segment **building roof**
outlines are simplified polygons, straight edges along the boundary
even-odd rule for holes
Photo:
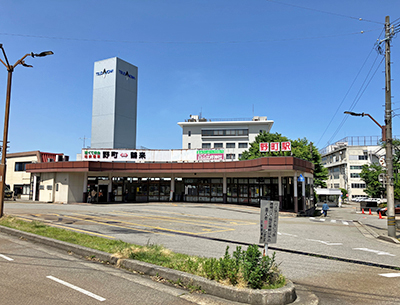
[[[255,116],[252,118],[229,119],[211,119],[201,118],[197,115],[190,115],[190,119],[185,120],[185,122],[178,122],[177,124],[182,127],[184,126],[197,125],[205,125],[203,126],[211,125],[213,126],[218,125],[222,126],[227,125],[249,125],[247,124],[254,125],[271,125],[271,128],[274,122],[273,120],[267,120],[267,116]]]
[[[267,176],[268,172],[275,172],[284,174],[288,174],[295,171],[313,174],[314,166],[311,162],[293,157],[265,157],[257,159],[242,161],[214,162],[203,162],[157,163],[108,162],[92,161],[49,162],[45,163],[27,164],[26,171],[31,173],[54,172],[109,172],[125,174],[129,173],[134,174],[149,174],[153,175],[162,174],[195,174],[232,173],[239,174],[258,173]]]
[[[63,156],[65,154],[61,153],[55,153],[41,152],[37,150],[37,151],[20,152],[16,153],[8,153],[6,156],[6,158],[16,158],[32,156],[36,156],[37,158],[37,162],[48,162],[48,159],[52,159],[55,160],[55,156],[59,155]]]

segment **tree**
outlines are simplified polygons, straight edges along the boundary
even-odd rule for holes
[[[373,164],[369,165],[365,164],[362,166],[362,170],[360,174],[360,178],[365,182],[366,186],[365,190],[364,191],[367,195],[373,198],[379,198],[385,196],[385,187],[379,182],[378,178],[379,174],[384,173],[384,172],[383,168],[379,165],[377,164]]]
[[[254,159],[262,157],[271,156],[292,156],[308,161],[312,162],[314,165],[314,185],[317,186],[326,187],[326,182],[323,181],[328,179],[328,170],[322,165],[321,160],[321,156],[316,147],[310,142],[305,138],[295,140],[291,140],[288,138],[278,133],[268,133],[264,131],[258,135],[255,139],[255,141],[250,144],[249,150],[243,152],[240,160],[247,160]],[[292,152],[259,152],[259,143],[266,142],[284,142],[287,141],[291,141]]]
[[[382,167],[378,164],[372,164],[370,165],[364,165],[360,174],[360,178],[366,183],[366,188],[364,192],[371,197],[375,198],[386,197],[386,186],[381,184],[378,180],[379,173],[386,173],[386,168]],[[400,179],[399,175],[400,165],[400,140],[394,139],[392,142],[394,148],[393,161],[394,183],[394,194],[395,200],[400,200]],[[386,148],[386,144],[382,142],[382,148]]]

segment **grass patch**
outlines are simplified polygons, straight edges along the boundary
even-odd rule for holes
[[[193,256],[173,252],[160,245],[150,245],[142,246],[86,234],[49,226],[41,222],[35,221],[29,222],[7,216],[0,219],[0,225],[39,235],[83,246],[112,254],[119,258],[129,258],[193,274],[217,281],[226,285],[230,285],[242,288],[265,289],[273,289],[283,287],[286,283],[285,277],[281,274],[275,259],[275,253],[270,257],[262,255],[257,245],[251,245],[245,250],[238,246],[231,256],[227,247],[224,256],[219,259]]]

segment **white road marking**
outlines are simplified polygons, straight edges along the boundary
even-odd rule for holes
[[[332,243],[324,241],[319,240],[307,239],[305,240],[309,241],[313,241],[322,243],[326,245],[331,246],[342,245],[342,243]]]
[[[336,223],[336,220],[331,220],[332,223]]]
[[[389,278],[394,277],[400,277],[400,273],[388,273],[384,274],[379,274],[380,276],[389,277]]]
[[[375,253],[378,255],[385,255],[392,256],[396,256],[396,255],[388,253],[383,251],[370,249],[366,248],[353,248],[353,250],[359,250],[368,252]]]
[[[1,254],[0,253],[0,257],[1,257],[9,261],[13,261],[13,259]]]
[[[319,219],[319,221],[325,222],[326,219]]]
[[[66,282],[52,276],[46,276],[46,278],[48,278],[59,283],[64,285],[75,290],[85,294],[99,301],[105,301],[106,299],[90,292],[81,288]]]
[[[278,235],[283,235],[297,237],[297,235],[286,233],[282,233],[278,232]]]
[[[349,225],[349,223],[345,221],[343,221],[341,222],[345,225]]]

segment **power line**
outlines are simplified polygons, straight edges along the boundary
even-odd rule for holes
[[[328,125],[324,131],[320,138],[316,144],[317,147],[319,143],[324,136],[326,132],[330,126],[338,112],[344,101],[347,97],[352,88],[365,65],[368,60],[374,49],[375,48],[372,48],[364,62],[350,86],[344,97],[341,102],[337,108]]]
[[[0,33],[0,35],[6,36],[10,36],[32,38],[62,40],[74,41],[95,42],[117,43],[140,44],[229,44],[252,43],[256,43],[277,42],[288,41],[309,40],[313,40],[325,38],[330,38],[362,34],[376,31],[381,29],[375,29],[357,32],[338,34],[330,35],[314,36],[306,37],[286,38],[278,39],[258,40],[234,41],[236,40],[226,41],[138,41],[120,40],[98,39],[78,38],[68,37],[52,36],[36,35],[13,33]]]
[[[359,95],[358,98],[356,97],[351,106],[349,110],[352,111],[368,87],[385,58],[383,58],[378,65],[376,69],[373,74],[364,88],[360,94],[360,90],[357,95]],[[348,117],[349,116],[345,116],[340,124],[330,139],[328,140],[327,145],[329,145],[340,130],[344,124]],[[363,85],[365,82],[364,80],[364,82]]]
[[[266,0],[266,1],[280,4],[294,7],[307,10],[313,11],[326,14],[334,15],[351,19],[361,21],[375,23],[380,24],[384,24],[384,23],[371,20],[369,20],[357,17],[330,12],[312,8],[301,6],[293,4],[286,3],[274,0]]]
[[[337,114],[340,109],[340,108],[347,97],[352,88],[360,74],[367,62],[372,52],[375,48],[375,46],[374,46],[369,53],[367,57],[359,70],[357,74],[346,93],[341,102],[337,108],[328,125],[321,136],[316,145],[317,147],[320,142],[329,128]],[[382,29],[382,30],[378,37],[381,37],[384,31],[384,29]],[[374,62],[371,68],[373,67],[376,61],[377,57],[376,57]],[[369,72],[366,78],[367,78],[370,72]],[[365,82],[364,80],[364,82],[363,85]]]

